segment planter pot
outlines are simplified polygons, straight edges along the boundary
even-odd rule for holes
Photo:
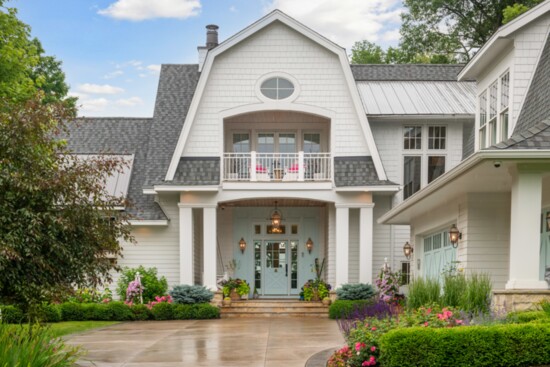
[[[237,293],[235,289],[233,289],[232,291],[231,289],[230,298],[234,301],[236,301],[241,299],[240,295]]]
[[[229,306],[227,307],[231,306],[232,300],[230,299],[224,299],[222,302],[222,304],[225,306]]]
[[[331,300],[329,299],[323,299],[322,301],[323,305],[328,306],[331,304]]]
[[[249,296],[248,294],[245,294],[241,296],[241,300],[248,300]]]
[[[320,301],[320,298],[319,293],[317,289],[314,289],[313,292],[312,299],[310,300],[315,301]]]

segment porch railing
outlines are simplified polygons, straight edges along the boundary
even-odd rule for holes
[[[260,153],[253,151],[248,153],[224,153],[223,166],[223,181],[286,181],[290,182],[295,181],[328,181],[332,179],[331,168],[331,153],[306,153],[302,152],[292,153]]]

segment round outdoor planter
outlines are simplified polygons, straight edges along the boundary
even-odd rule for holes
[[[229,299],[223,299],[222,304],[224,305],[222,306],[227,306],[227,307],[231,306],[232,301],[229,297]]]
[[[237,292],[235,289],[232,289],[230,293],[230,298],[234,301],[240,300],[241,298],[241,297]]]

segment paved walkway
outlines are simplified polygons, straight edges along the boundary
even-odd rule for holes
[[[67,344],[81,345],[89,352],[79,366],[116,367],[174,367],[178,366],[269,367],[303,367],[310,356],[322,350],[333,347],[340,347],[344,342],[335,321],[326,319],[306,318],[271,318],[243,319],[236,318],[216,320],[147,322],[132,322],[115,325],[104,329],[92,331],[68,338]]]

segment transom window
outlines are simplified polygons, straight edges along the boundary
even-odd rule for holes
[[[266,97],[271,99],[278,100],[284,99],[289,97],[293,94],[295,89],[293,83],[286,79],[279,77],[274,77],[266,80],[261,84],[260,89],[261,93]]]
[[[410,150],[418,149],[422,149],[422,126],[404,126],[404,149]]]
[[[428,131],[429,129],[428,140],[428,149],[445,149],[446,141],[446,126],[429,126]]]

